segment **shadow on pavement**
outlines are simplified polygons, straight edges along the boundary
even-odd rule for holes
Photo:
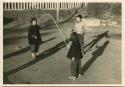
[[[18,55],[26,52],[30,50],[30,46],[26,47],[18,51],[8,54],[3,57],[4,59],[8,59],[10,57]],[[41,44],[43,44],[56,38],[54,37],[52,38],[51,38],[47,40],[42,42]]]
[[[23,24],[17,23],[17,24],[13,26],[8,28],[4,28],[4,25],[3,28],[3,35],[10,34],[19,33],[23,33],[28,31],[30,25],[28,24]],[[23,26],[23,27],[22,28],[22,26]]]
[[[82,74],[84,74],[93,63],[98,57],[102,55],[105,49],[109,43],[109,41],[106,41],[103,45],[97,48],[92,54],[93,55],[91,59],[87,62],[85,64],[82,68]]]
[[[6,77],[6,78],[10,75],[22,70],[40,61],[41,60],[42,60],[54,54],[63,48],[66,47],[65,42],[63,41],[57,44],[53,47],[47,50],[42,53],[35,59],[31,61],[30,61],[27,63],[21,66],[7,72],[4,72],[4,77]],[[65,41],[68,42],[68,40]]]
[[[14,35],[13,33],[13,36],[3,39],[3,44],[4,46],[9,45],[13,45],[21,42],[19,42],[19,41],[27,38],[28,36],[27,35],[23,35],[19,36],[20,35]],[[55,32],[53,31],[49,32],[47,32],[41,33],[42,38],[43,37],[47,35],[49,35]],[[19,31],[18,33],[20,33]],[[15,32],[15,34],[16,34],[16,33]]]
[[[3,17],[3,25],[5,25],[14,21],[16,19],[14,18]]]
[[[20,71],[38,62],[54,54],[63,48],[66,47],[65,42],[63,41],[57,44],[53,47],[47,50],[42,53],[35,59],[31,61],[29,61],[29,62],[14,69],[7,72],[4,72],[4,79],[8,79],[8,76],[15,73]],[[93,56],[82,68],[82,74],[84,74],[92,64],[98,57],[102,55],[105,49],[109,43],[109,41],[106,41],[102,46],[98,47],[97,48],[92,54]],[[94,37],[98,37],[91,42],[84,47],[86,47],[90,45],[90,48],[95,45],[98,41],[107,35],[107,31],[97,36]],[[27,48],[23,49],[22,50],[17,52],[18,53],[11,54],[10,53],[9,58],[11,56],[13,56],[19,54],[21,53],[19,52],[23,53],[21,52],[25,52],[30,49],[29,48],[28,46]],[[3,57],[5,58],[9,57],[8,56],[7,57]],[[65,41],[68,42],[68,40]]]
[[[109,31],[105,31],[105,32],[96,36],[93,36],[98,38],[96,38],[89,43],[85,46],[83,47],[85,48],[89,46],[88,50],[87,48],[85,52],[85,53],[89,51],[92,47],[96,45],[97,47],[97,43],[102,39],[105,37],[109,37],[108,34]]]

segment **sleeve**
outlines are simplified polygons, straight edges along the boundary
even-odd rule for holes
[[[38,36],[40,27],[38,26],[34,27],[36,28],[34,32],[33,31],[33,35]]]
[[[29,27],[28,32],[28,39],[31,39],[32,35],[31,31],[31,27]]]
[[[71,33],[70,38],[71,41],[74,41],[74,37],[73,33]]]
[[[42,27],[38,26],[39,31],[42,29],[40,28]]]

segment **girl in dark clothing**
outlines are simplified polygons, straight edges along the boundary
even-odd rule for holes
[[[75,80],[78,76],[81,76],[81,60],[83,56],[81,50],[81,43],[80,45],[78,34],[75,32],[74,31],[71,35],[70,41],[71,39],[72,43],[68,52],[67,57],[72,60],[71,63],[71,73],[73,75],[68,78]]]
[[[32,57],[34,57],[38,56],[37,52],[38,52],[40,44],[41,44],[41,37],[40,32],[40,28],[37,24],[37,20],[34,18],[32,18],[31,22],[31,26],[29,27],[28,34],[28,41],[30,45],[32,54]]]

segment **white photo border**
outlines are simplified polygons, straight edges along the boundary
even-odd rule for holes
[[[14,87],[19,86],[32,86],[30,87],[35,86],[58,86],[56,87],[63,86],[89,86],[87,87],[92,86],[99,86],[97,87],[102,86],[115,86],[113,87],[118,86],[125,86],[124,83],[125,85],[125,78],[124,80],[125,75],[124,77],[125,69],[124,71],[125,67],[125,63],[124,65],[125,61],[125,54],[124,56],[125,52],[125,36],[124,32],[125,34],[125,28],[124,30],[125,26],[125,18],[123,17],[125,14],[125,9],[124,10],[123,8],[125,8],[125,2],[124,0],[0,0],[0,19],[1,17],[0,24],[0,41],[1,39],[0,44],[0,50],[1,48],[0,53],[1,62],[0,60],[1,67],[0,65],[1,73],[0,71],[1,75],[0,82],[1,86],[10,86]],[[121,84],[17,84],[19,85],[15,84],[3,84],[3,2],[98,2],[96,3],[105,2],[120,2],[122,5],[122,59],[121,58],[122,63],[122,67],[121,67],[122,69],[122,73],[121,71],[122,77],[121,76],[122,81]]]

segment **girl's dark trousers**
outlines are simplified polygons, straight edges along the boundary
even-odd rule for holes
[[[77,77],[78,77],[79,74],[81,74],[81,59],[76,59],[73,61],[71,61],[71,72],[72,76]]]
[[[40,45],[38,44],[33,44],[35,45],[30,45],[31,51],[33,53],[39,52],[38,51],[40,47]]]

